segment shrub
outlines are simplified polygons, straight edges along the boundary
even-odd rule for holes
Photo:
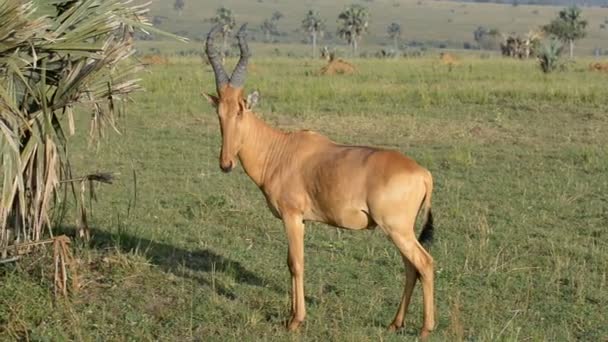
[[[114,118],[129,94],[139,88],[135,73],[141,68],[128,58],[133,54],[133,35],[136,27],[144,27],[148,30],[158,33],[145,18],[147,7],[122,0],[64,0],[55,2],[56,12],[36,19],[33,1],[4,0],[0,5],[0,95],[0,121],[2,128],[0,135],[0,177],[3,181],[0,190],[0,254],[5,254],[11,244],[35,241],[52,234],[53,217],[65,203],[66,197],[72,191],[81,217],[80,227],[86,229],[86,213],[83,190],[93,182],[109,178],[93,175],[77,178],[73,173],[68,152],[69,136],[75,132],[75,117],[81,115],[91,117],[91,139],[102,132],[104,127],[114,127]],[[77,182],[82,193],[78,194],[73,182]]]
[[[559,60],[561,54],[563,50],[563,45],[556,39],[552,39],[547,43],[543,44],[540,51],[538,55],[539,65],[541,69],[544,73],[549,73],[557,69],[560,65]]]

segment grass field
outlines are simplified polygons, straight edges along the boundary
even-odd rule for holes
[[[370,144],[401,150],[432,171],[435,181],[436,240],[431,250],[436,262],[437,327],[431,341],[568,340],[605,341],[608,337],[606,272],[608,268],[608,106],[605,86],[608,75],[587,72],[584,61],[564,72],[543,76],[534,63],[500,59],[466,59],[451,71],[433,59],[355,60],[359,73],[350,76],[322,77],[313,74],[323,63],[279,58],[252,61],[246,88],[261,90],[260,117],[283,129],[312,128],[342,143]],[[385,331],[396,310],[403,285],[403,266],[397,251],[380,231],[349,232],[309,223],[305,240],[308,319],[301,331],[293,336],[283,329],[289,314],[289,275],[286,265],[286,241],[281,224],[267,210],[264,198],[240,168],[228,175],[221,173],[217,162],[220,143],[217,117],[199,94],[214,89],[211,73],[196,59],[180,59],[174,64],[154,66],[142,79],[147,92],[137,94],[120,123],[122,135],[110,134],[98,150],[86,150],[86,134],[74,136],[74,159],[81,172],[104,170],[121,173],[116,184],[99,187],[93,213],[94,239],[90,246],[75,246],[82,289],[65,300],[53,301],[50,256],[39,256],[0,268],[0,340],[78,341],[186,340],[209,341],[297,340],[340,341],[416,340],[421,324],[421,290],[417,287],[404,330],[394,335]],[[62,228],[69,232],[73,218]]]
[[[309,9],[317,9],[326,21],[327,31],[334,37],[319,44],[326,45],[348,51],[345,43],[336,37],[337,19],[338,13],[351,3],[359,3],[369,8],[371,15],[369,33],[364,37],[361,47],[362,52],[376,52],[384,45],[393,46],[387,35],[386,28],[391,22],[399,22],[402,27],[402,42],[442,43],[448,47],[462,49],[464,42],[474,43],[473,32],[478,26],[497,29],[505,33],[525,33],[546,24],[555,17],[562,6],[538,6],[480,3],[462,3],[451,1],[409,0],[376,0],[372,1],[338,0],[333,1],[317,0],[262,0],[258,1],[242,0],[186,0],[186,8],[180,16],[173,8],[174,0],[152,0],[151,15],[165,17],[159,27],[170,32],[180,33],[193,38],[203,37],[212,25],[204,20],[214,16],[217,8],[224,6],[233,10],[238,23],[249,22],[249,27],[253,32],[252,37],[260,41],[264,38],[259,28],[263,21],[271,16],[274,11],[279,11],[285,15],[279,22],[278,27],[283,36],[272,38],[281,43],[273,45],[285,53],[303,54],[305,36],[300,29],[302,20]],[[599,28],[608,18],[608,8],[583,7],[583,17],[589,22],[587,37],[578,42],[576,51],[577,55],[591,55],[594,48],[608,49],[608,30]],[[190,49],[177,46],[178,51]]]

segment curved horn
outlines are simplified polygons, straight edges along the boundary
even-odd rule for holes
[[[209,32],[206,41],[206,53],[208,57],[210,63],[213,69],[215,77],[217,90],[219,94],[220,89],[230,81],[225,71],[221,62],[220,57],[216,49],[214,49],[213,43],[214,37],[220,30],[222,26],[221,24],[218,24]]]
[[[238,41],[241,53],[239,61],[234,70],[230,79],[230,83],[232,87],[238,88],[243,86],[245,79],[248,60],[251,55],[249,51],[246,39],[246,31],[247,23],[242,25],[237,34]]]

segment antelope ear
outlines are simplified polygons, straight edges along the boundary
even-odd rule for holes
[[[246,109],[250,110],[258,104],[259,98],[259,93],[257,90],[247,96],[246,103]]]
[[[213,107],[217,107],[219,103],[219,97],[209,94],[203,92],[201,93]]]

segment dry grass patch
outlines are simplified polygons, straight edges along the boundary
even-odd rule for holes
[[[608,63],[604,62],[597,62],[593,63],[590,63],[589,66],[589,70],[591,71],[608,72]]]
[[[142,64],[147,65],[165,65],[169,64],[169,60],[167,57],[158,55],[143,55],[140,60]]]
[[[455,66],[460,65],[460,61],[458,57],[450,53],[446,53],[442,52],[441,54],[440,52],[440,60],[442,64],[451,66]]]
[[[330,60],[328,64],[321,69],[320,72],[323,75],[329,75],[344,74],[348,75],[356,72],[356,69],[354,65],[342,59],[339,58]]]

